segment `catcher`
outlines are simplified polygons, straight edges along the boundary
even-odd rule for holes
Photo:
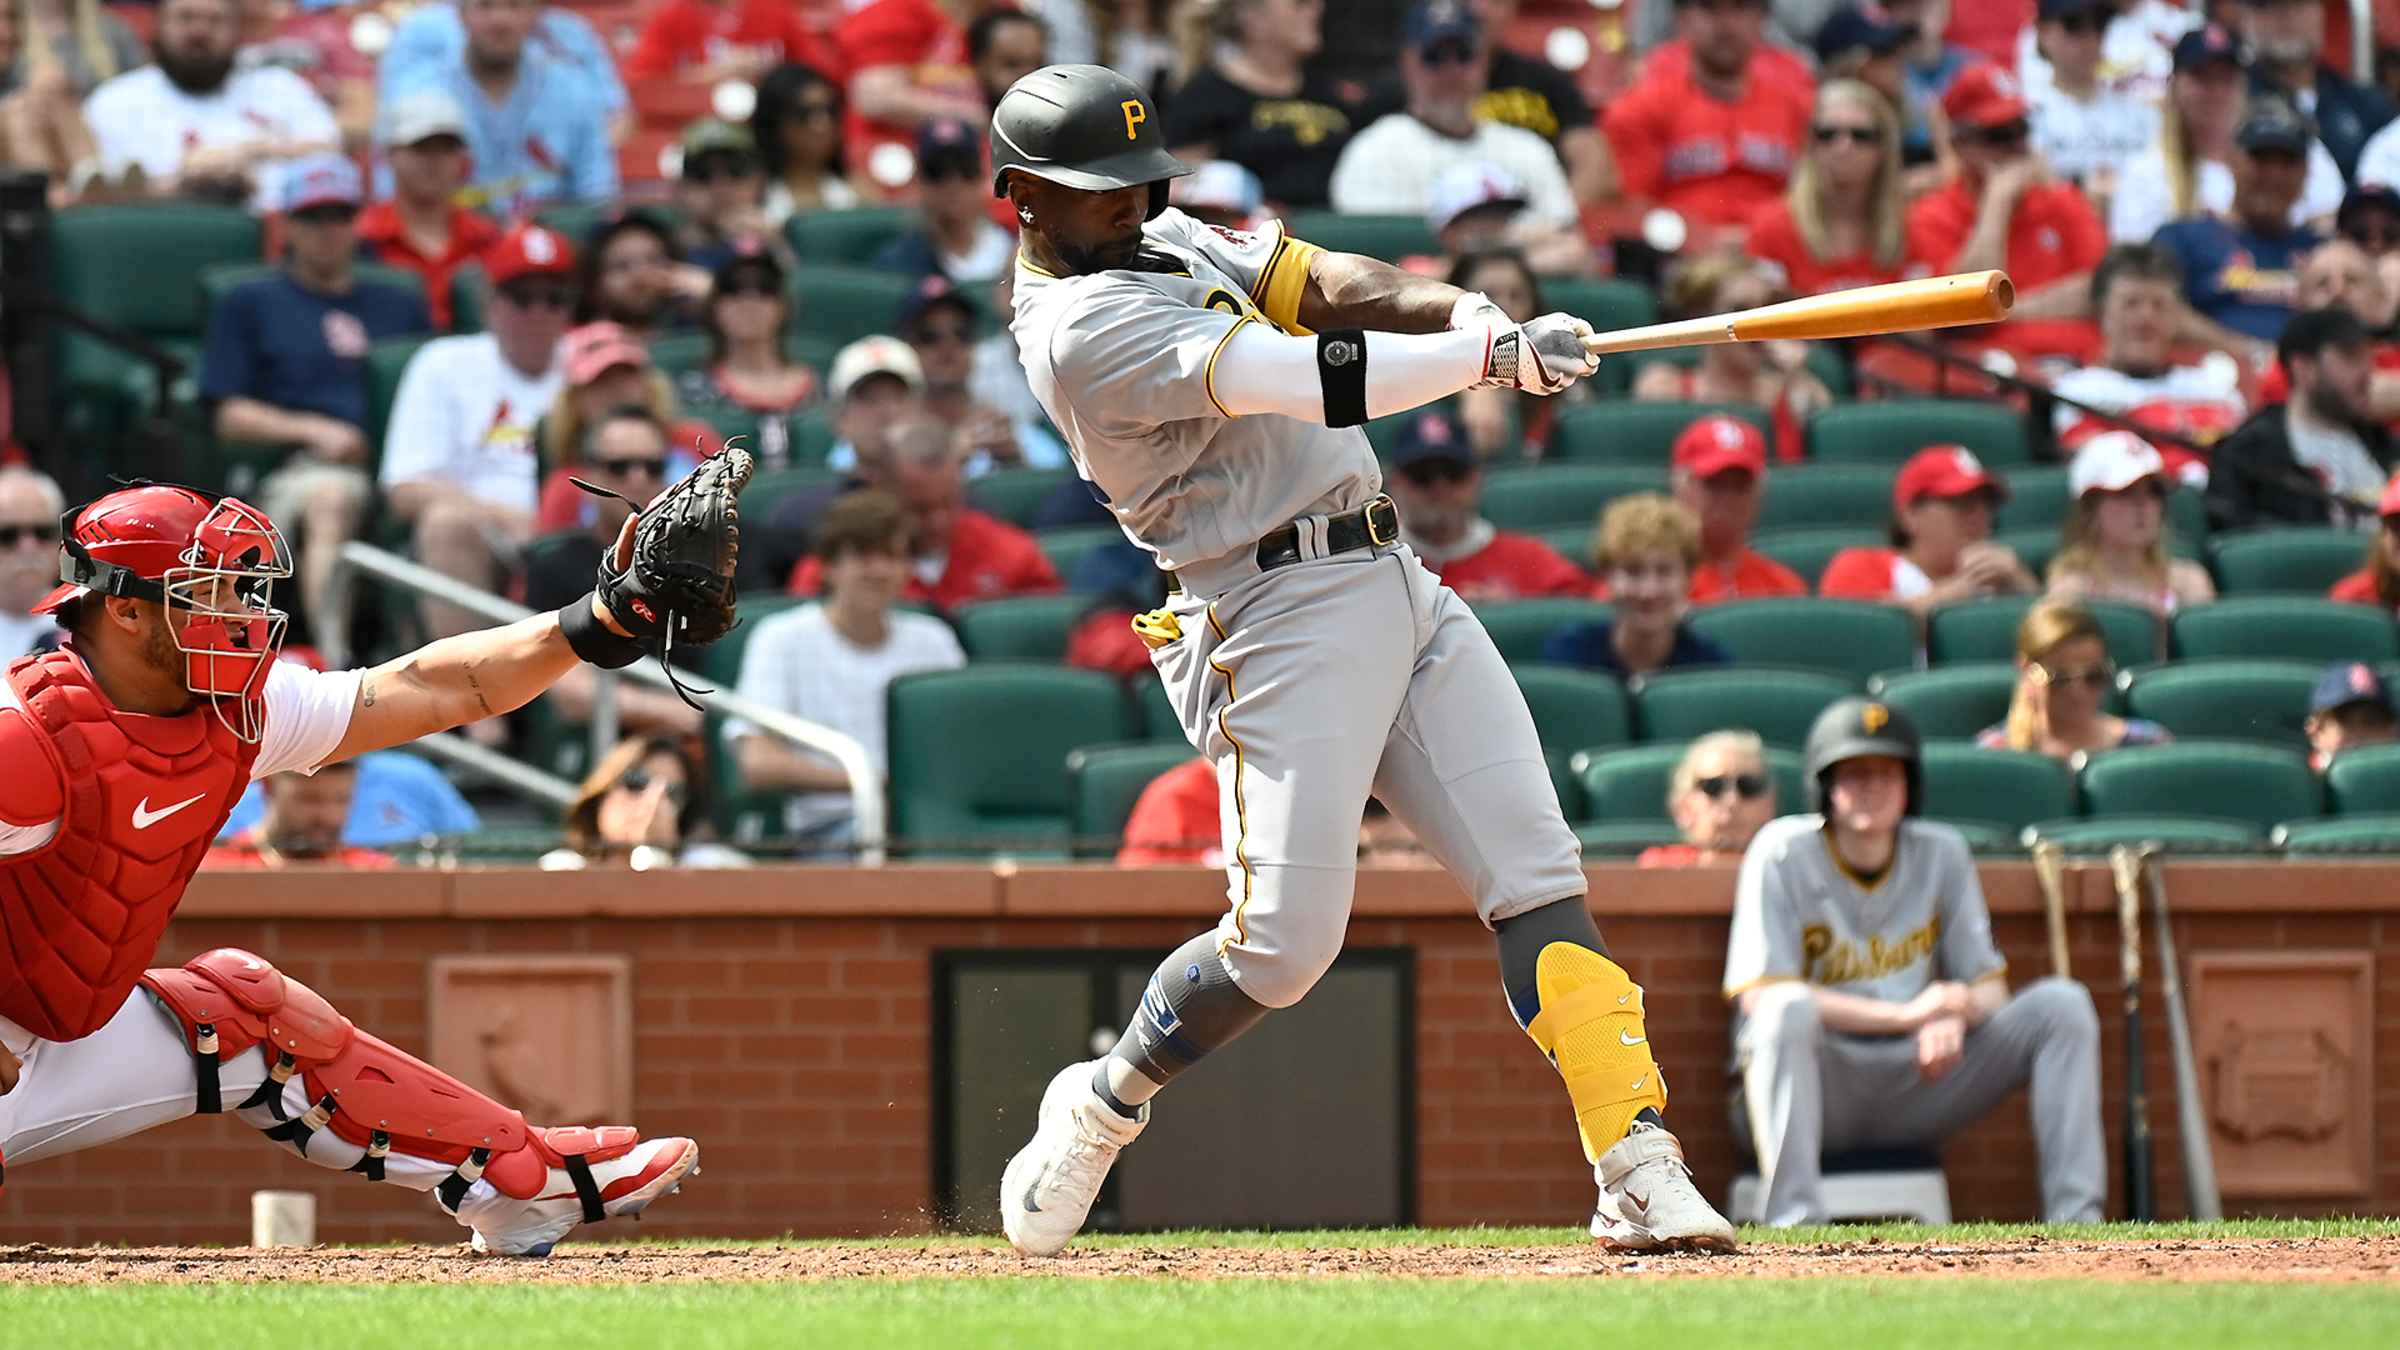
[[[707,643],[731,627],[738,493],[750,474],[749,456],[732,450],[706,463],[625,525],[592,593],[551,614],[442,640],[372,670],[319,673],[276,659],[288,618],[269,604],[272,582],[291,575],[291,555],[273,525],[250,504],[183,487],[137,482],[65,514],[59,586],[34,609],[55,614],[70,636],[61,650],[17,659],[0,682],[0,954],[0,1165],[20,1165],[99,1145],[194,1113],[230,1112],[313,1163],[432,1193],[484,1253],[541,1256],[579,1222],[639,1213],[697,1169],[697,1144],[686,1138],[643,1139],[629,1126],[545,1128],[355,1026],[327,999],[244,950],[210,950],[180,968],[143,969],[210,842],[251,778],[319,767],[523,706],[581,661],[617,669],[670,642]]]

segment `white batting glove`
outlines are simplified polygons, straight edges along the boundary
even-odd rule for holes
[[[1463,331],[1473,328],[1487,330],[1512,326],[1514,321],[1486,294],[1481,292],[1465,292],[1455,303],[1448,322],[1449,331]]]
[[[1550,313],[1523,324],[1493,330],[1485,375],[1476,387],[1511,387],[1539,396],[1555,395],[1598,370],[1599,358],[1585,349],[1583,339],[1595,332],[1587,322],[1566,313]]]

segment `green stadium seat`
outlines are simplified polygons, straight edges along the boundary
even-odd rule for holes
[[[2018,678],[2013,664],[2002,662],[1962,662],[1920,671],[1895,671],[1881,675],[1869,685],[1873,693],[1908,716],[1926,739],[1969,740],[2005,719]]]
[[[891,333],[902,303],[914,292],[915,282],[909,277],[857,267],[804,265],[796,271],[793,331],[845,344],[866,336]]]
[[[1662,819],[1593,821],[1578,825],[1575,831],[1586,857],[1620,859],[1635,856],[1652,847],[1668,846],[1683,842],[1679,830],[1669,821]]]
[[[1756,533],[1749,542],[1754,551],[1795,570],[1813,591],[1826,566],[1835,555],[1848,548],[1880,546],[1884,536],[1871,529],[1845,526],[1784,528]]]
[[[2061,543],[2059,531],[2054,526],[1997,530],[1992,539],[2013,551],[2038,582],[2046,580],[2049,565],[2059,550]]]
[[[2374,543],[2356,531],[2325,527],[2265,528],[2218,535],[2209,540],[2209,553],[2221,591],[2228,595],[2267,591],[2294,592],[2322,597],[2334,583],[2361,566]]]
[[[1488,602],[1471,606],[1504,659],[1513,664],[1541,661],[1543,648],[1550,635],[1568,626],[1607,620],[1614,609],[1603,602],[1573,597],[1535,597],[1513,600]]]
[[[1692,422],[1715,413],[1736,416],[1755,424],[1763,434],[1771,434],[1765,413],[1758,409],[1726,404],[1613,400],[1568,408],[1560,413],[1547,455],[1551,462],[1596,463],[1655,466],[1668,463],[1673,442]]]
[[[2312,855],[2335,854],[2400,854],[2400,814],[2370,814],[2311,821],[2299,821],[2277,826],[2271,841],[2287,853]]]
[[[2017,630],[2037,596],[1999,596],[1960,602],[1938,608],[1929,615],[1927,644],[1931,662],[1936,666],[1962,662],[1995,661],[2014,662]],[[2148,608],[2104,601],[2086,604],[2105,632],[2109,657],[2123,668],[2156,662],[2161,650],[2158,620]]]
[[[1065,852],[1070,828],[1067,754],[1078,746],[1133,739],[1133,715],[1117,680],[1099,672],[1037,664],[979,663],[961,669],[904,676],[891,685],[888,698],[889,786],[895,847],[916,856],[975,854],[993,851],[1055,855]]]
[[[2024,845],[2015,833],[1987,822],[1950,818],[1929,818],[1935,823],[1947,826],[1958,832],[1973,854],[1980,856],[1986,855],[2020,853],[2024,851]]]
[[[2400,813],[2400,744],[2358,746],[2336,752],[2324,775],[2332,812],[2343,815]]]
[[[2282,821],[2317,817],[2323,813],[2323,794],[2304,757],[2296,752],[2233,741],[2187,740],[2167,745],[2121,749],[2090,757],[2078,776],[2086,815],[2179,815],[2247,821],[2261,835]]]
[[[1570,752],[1588,747],[1626,743],[1632,739],[1630,702],[1620,681],[1607,674],[1566,666],[1529,662],[1510,667],[1534,720],[1543,747]]]
[[[1588,572],[1592,569],[1596,553],[1597,521],[1550,526],[1528,531],[1566,559]]]
[[[1586,818],[1587,813],[1581,786],[1575,777],[1571,767],[1572,752],[1558,749],[1545,749],[1543,753],[1546,767],[1564,819],[1570,823]]]
[[[2155,845],[2170,853],[2221,853],[2257,851],[2265,845],[2265,836],[2246,822],[2210,817],[2163,815],[2128,815],[2099,818],[2071,818],[2042,822],[2027,828],[2030,836],[2058,844],[2067,854],[2101,855],[2117,845]]]
[[[706,333],[691,332],[670,334],[650,339],[646,346],[653,364],[671,378],[705,367],[710,362],[710,340]]]
[[[205,300],[198,280],[212,265],[260,261],[263,245],[260,222],[240,207],[158,202],[141,204],[84,206],[56,213],[50,225],[51,282],[59,301],[94,319],[121,327],[189,359],[187,377],[197,378],[199,345],[206,326]],[[59,392],[70,426],[99,435],[117,435],[139,402],[154,389],[151,367],[92,336],[62,330],[57,338]]]
[[[1784,597],[1729,601],[1693,609],[1687,621],[1693,631],[1720,644],[1742,664],[1821,668],[1847,673],[1861,681],[1877,672],[1914,666],[1918,655],[1916,621],[1903,608],[1874,602],[1808,597]]]
[[[1674,769],[1688,749],[1688,741],[1579,751],[1571,762],[1583,792],[1588,821],[1664,821],[1668,819],[1667,793]],[[1800,757],[1793,751],[1771,747],[1766,752],[1767,767],[1776,784],[1778,812],[1788,814],[1806,810]]]
[[[376,463],[380,463],[383,441],[399,385],[409,363],[429,338],[403,337],[379,341],[370,348],[365,364],[368,415],[365,429]]]
[[[1996,526],[2001,530],[2046,529],[2056,532],[2063,524],[2071,507],[2069,471],[2065,466],[2031,465],[2008,468],[2000,474],[2008,486],[2008,495],[1996,514]]]
[[[1563,464],[1493,470],[1484,475],[1482,514],[1500,528],[1521,530],[1594,523],[1605,506],[1616,498],[1637,493],[1667,491],[1668,479],[1663,460],[1656,466]]]
[[[1070,593],[1003,596],[967,604],[956,613],[956,625],[963,648],[972,661],[1063,662],[1069,637],[1076,623],[1094,606],[1091,597]]]
[[[971,480],[967,485],[967,500],[973,508],[1022,528],[1029,528],[1041,509],[1065,484],[1075,481],[1077,476],[1072,469],[998,469]]]
[[[1709,731],[1744,728],[1758,733],[1770,746],[1800,747],[1814,718],[1832,700],[1859,692],[1859,682],[1822,670],[1791,670],[1745,666],[1670,670],[1639,680],[1633,690],[1638,734],[1643,741],[1683,743]]]
[[[794,212],[786,226],[786,236],[798,261],[808,265],[832,264],[866,266],[894,239],[916,227],[919,212],[909,207],[862,207],[849,209]]]
[[[1854,394],[1855,383],[1850,367],[1837,346],[1829,343],[1809,344],[1804,364],[1809,373],[1817,376],[1837,398],[1846,399]],[[1645,365],[1660,364],[1688,370],[1698,367],[1705,350],[1702,346],[1688,346],[1650,351],[1609,358],[1600,378],[1606,379],[1612,367],[1621,367],[1626,373],[1623,383],[1629,386]],[[1550,283],[1544,283],[1546,295]]]
[[[1889,467],[1846,465],[1808,465],[1770,470],[1755,528],[1761,531],[1802,527],[1863,529],[1882,536],[1891,522],[1893,475]]]
[[[1037,532],[1035,541],[1060,577],[1071,583],[1076,568],[1093,552],[1124,542],[1123,531],[1112,525],[1070,527]]]
[[[1286,222],[1291,236],[1333,251],[1358,253],[1394,263],[1411,256],[1441,254],[1440,244],[1422,214],[1348,214],[1327,210],[1296,211]]]
[[[787,498],[840,482],[842,474],[818,464],[758,473],[742,495],[741,509],[746,518],[763,521],[767,519],[775,507]]]
[[[449,287],[452,322],[450,332],[457,334],[470,334],[484,331],[489,286],[481,263],[469,262],[456,267],[451,274]]]
[[[2296,748],[2305,744],[2303,726],[2319,667],[2308,662],[2261,660],[2182,661],[2135,672],[2128,687],[2127,706],[2132,715],[2157,721],[2177,736],[2244,740]]]
[[[2170,628],[2174,649],[2180,659],[2237,658],[2289,658],[2322,662],[2349,660],[2379,662],[2400,658],[2400,636],[2389,613],[2372,606],[2333,601],[2316,596],[2254,595],[2228,598],[2182,610],[2175,615]]]
[[[1872,463],[1896,466],[1927,446],[1949,443],[1964,445],[1993,469],[2027,464],[2031,458],[2023,415],[2008,407],[1967,400],[1912,399],[1835,405],[1820,412],[1807,424],[1808,458],[1817,463]]]
[[[1982,823],[2006,837],[2037,821],[2070,815],[2075,811],[2074,781],[2065,763],[2037,753],[1980,749],[1970,744],[1937,741],[1923,746],[1924,814],[1950,821]]]
[[[1588,321],[1596,331],[1604,333],[1656,322],[1660,312],[1655,294],[1648,286],[1621,278],[1552,277],[1539,280],[1543,309],[1569,313]],[[1611,358],[1609,365],[1621,359]]]
[[[784,834],[784,807],[790,794],[770,791],[751,791],[742,784],[737,762],[724,735],[725,717],[711,712],[705,720],[704,739],[712,749],[710,757],[713,808],[717,827],[725,837],[748,847]],[[704,649],[699,670],[710,688],[738,690],[743,652],[762,623],[778,613],[810,602],[807,598],[771,591],[736,596],[738,623],[726,636]]]
[[[1126,743],[1083,746],[1069,752],[1066,762],[1070,797],[1070,855],[1080,858],[1110,858],[1116,853],[1132,809],[1147,786],[1160,775],[1196,757],[1187,745],[1139,741]]]
[[[1128,682],[1134,704],[1139,732],[1143,740],[1168,741],[1188,745],[1188,741],[1176,710],[1165,690],[1163,682],[1154,673],[1130,675]]]

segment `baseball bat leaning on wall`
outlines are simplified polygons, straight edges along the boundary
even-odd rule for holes
[[[2223,1218],[2223,1208],[2183,994],[2161,865],[2153,856],[2146,868],[2152,919],[2157,931],[2166,1014],[2171,1044],[2189,1218],[2208,1220]]]
[[[2126,1082],[2123,1162],[2127,1217],[2138,1222],[2156,1219],[2153,1149],[2148,1115],[2144,1065],[2140,983],[2141,964],[2139,886],[2145,851],[2121,844],[2111,848],[2110,865],[2118,903],[2121,947],[2121,971],[2126,1034]]]
[[[2038,840],[2032,845],[2031,856],[2043,898],[2054,976],[2072,978],[2066,922],[2066,905],[2063,884],[2064,857],[2062,848],[2052,840]]]
[[[2003,271],[1988,271],[1946,275],[1825,293],[1734,312],[1593,334],[1583,340],[1587,351],[1597,354],[1747,341],[1840,339],[1989,323],[2005,318],[2014,305],[2014,285]]]

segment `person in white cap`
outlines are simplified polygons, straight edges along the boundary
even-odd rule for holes
[[[424,88],[401,96],[384,109],[380,140],[384,149],[390,190],[361,213],[356,225],[359,241],[383,264],[415,270],[425,277],[427,299],[437,330],[448,332],[453,325],[449,291],[454,270],[478,259],[502,236],[502,226],[457,202],[469,178],[465,111],[446,89]]]
[[[845,474],[842,482],[790,494],[762,517],[745,518],[745,534],[750,544],[742,562],[741,589],[780,588],[807,556],[819,520],[837,497],[871,484],[869,478],[888,457],[892,430],[918,414],[926,387],[925,373],[913,348],[896,337],[877,334],[854,341],[835,354],[826,382],[837,442],[828,453],[827,466]]]
[[[1450,164],[1433,181],[1426,218],[1448,258],[1455,259],[1490,248],[1513,247],[1524,253],[1537,272],[1545,276],[1581,275],[1593,270],[1594,253],[1577,228],[1540,217],[1528,209],[1530,196],[1522,180],[1507,168],[1484,160]]]
[[[2144,606],[2165,618],[2180,608],[2214,600],[2216,593],[2207,571],[2198,563],[2170,555],[2164,519],[2170,480],[2162,455],[2151,444],[2132,432],[2116,431],[2093,437],[2076,455],[2070,469],[2071,508],[2062,531],[2062,546],[2046,573],[2052,599],[2113,601]]]

